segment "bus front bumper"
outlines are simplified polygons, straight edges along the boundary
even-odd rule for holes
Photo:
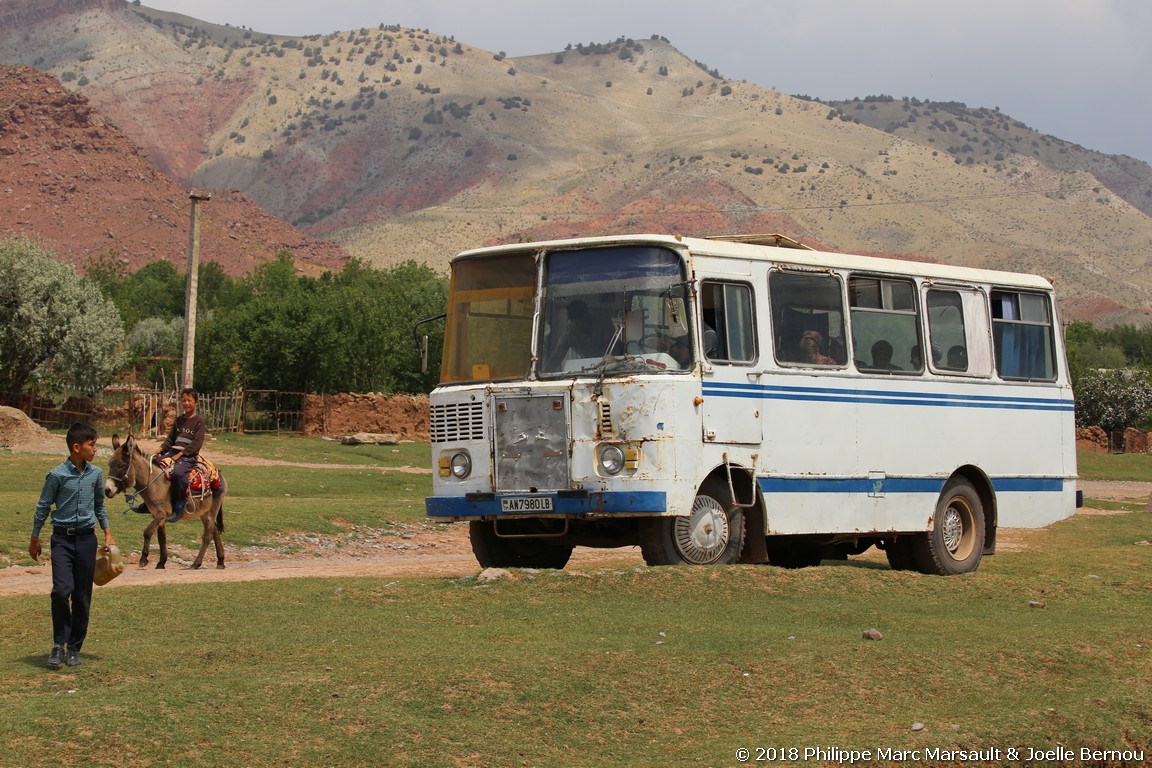
[[[458,497],[426,497],[426,513],[428,517],[460,519],[510,517],[563,517],[596,514],[627,516],[664,513],[667,507],[666,493],[662,492],[561,491],[537,494],[505,494],[479,493]]]

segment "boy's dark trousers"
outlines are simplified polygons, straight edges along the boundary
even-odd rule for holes
[[[79,652],[87,633],[97,550],[97,538],[93,529],[78,533],[67,533],[69,529],[55,528],[51,539],[52,587],[51,597],[54,643]]]
[[[174,503],[183,506],[189,487],[189,474],[196,466],[198,457],[183,455],[173,464],[170,478],[172,487],[172,499]]]

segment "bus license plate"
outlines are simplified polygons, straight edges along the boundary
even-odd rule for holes
[[[507,513],[524,513],[547,512],[553,511],[553,499],[548,496],[520,496],[516,497],[501,497],[501,511]]]

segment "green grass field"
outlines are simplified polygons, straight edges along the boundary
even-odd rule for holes
[[[1144,512],[1076,516],[1022,539],[1023,544],[986,559],[976,574],[948,579],[890,570],[867,558],[795,572],[762,566],[703,568],[618,568],[513,574],[512,579],[309,579],[98,590],[83,667],[53,673],[43,667],[51,633],[47,595],[0,597],[0,764],[16,766],[676,766],[738,766],[737,749],[751,749],[751,764],[823,765],[829,761],[756,760],[756,749],[921,749],[912,765],[955,764],[924,759],[923,750],[998,748],[1141,750],[1152,761],[1152,523]],[[324,531],[352,519],[405,523],[419,520],[429,476],[373,471],[389,459],[418,466],[419,445],[410,460],[373,446],[360,470],[292,470],[224,465],[233,488],[230,540],[260,541],[284,529]],[[5,557],[19,561],[40,481],[55,458],[0,454],[0,513]],[[316,464],[305,441],[246,437],[242,449]],[[115,513],[121,540],[138,536],[140,520]],[[337,447],[324,446],[331,464],[352,464]],[[879,642],[861,638],[870,627],[884,634]]]

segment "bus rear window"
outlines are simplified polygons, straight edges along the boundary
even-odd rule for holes
[[[1003,378],[1051,381],[1056,378],[1054,343],[1054,330],[1048,297],[1044,295],[994,289],[991,293],[991,304],[993,324],[993,339],[997,372]]]

